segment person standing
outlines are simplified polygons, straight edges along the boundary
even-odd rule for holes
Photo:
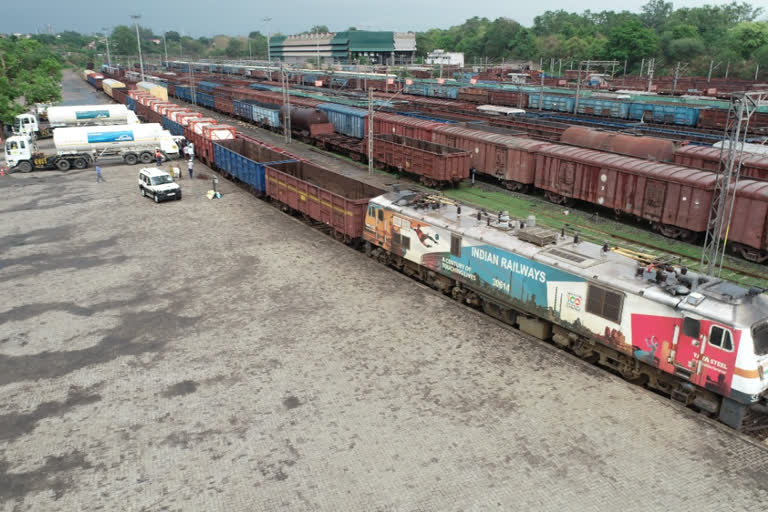
[[[100,166],[96,165],[95,167],[97,179],[97,183],[100,182],[105,182],[107,181],[103,178]]]
[[[193,171],[194,159],[190,158],[188,161],[188,168],[189,178],[192,179],[193,177]]]
[[[162,163],[163,158],[159,148],[156,148],[155,152],[156,164],[158,168],[160,168]]]

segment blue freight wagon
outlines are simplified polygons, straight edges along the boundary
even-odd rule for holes
[[[605,99],[593,98],[580,98],[577,109],[577,114],[583,114],[622,119],[628,119],[629,115],[629,103],[625,102]]]
[[[214,107],[215,109],[214,96],[211,94],[197,91],[196,94],[196,104],[213,109]]]
[[[334,131],[346,135],[360,139],[364,138],[366,133],[366,126],[367,110],[351,107],[345,105],[328,103],[322,103],[316,107],[325,112],[329,121],[334,127]]]
[[[192,101],[191,89],[189,86],[185,86],[177,85],[175,88],[175,93],[177,98],[190,102]]]
[[[699,119],[699,108],[688,106],[654,103],[630,103],[629,113],[631,119],[642,121],[669,124],[675,124],[687,126],[696,126]]]
[[[276,105],[272,106],[259,102],[244,100],[233,100],[233,111],[238,116],[255,122],[261,124],[275,128],[281,127],[280,118],[279,106]]]
[[[212,93],[214,89],[218,87],[222,87],[223,85],[218,83],[205,81],[201,81],[197,84],[198,90],[208,93]]]
[[[572,113],[574,109],[575,99],[573,96],[567,96],[544,94],[542,95],[534,93],[530,93],[528,99],[528,109],[539,109],[539,100],[541,96],[542,109],[546,110]]]
[[[265,167],[279,163],[296,162],[296,160],[287,160],[259,163],[217,143],[213,143],[214,155],[214,159],[216,166],[228,173],[229,175],[250,186],[258,193],[266,192]]]
[[[173,135],[179,135],[184,136],[184,127],[178,123],[168,118],[163,116],[161,119],[161,123],[162,127],[169,131]]]

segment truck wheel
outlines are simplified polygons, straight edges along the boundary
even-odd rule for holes
[[[150,163],[154,160],[154,156],[149,152],[142,152],[139,157],[141,162],[145,164],[149,164]]]
[[[140,188],[140,193],[142,197],[146,197],[146,192],[144,188]]]
[[[31,163],[27,161],[23,161],[18,164],[16,168],[19,172],[26,173],[31,172],[33,168]]]
[[[78,169],[85,169],[88,165],[88,163],[86,159],[82,158],[76,158],[73,163],[75,168]]]
[[[71,163],[69,160],[65,159],[61,159],[56,162],[56,166],[58,170],[64,172],[68,171],[71,167]]]
[[[131,153],[124,155],[124,160],[126,164],[130,165],[134,165],[138,162],[138,158],[136,154]]]

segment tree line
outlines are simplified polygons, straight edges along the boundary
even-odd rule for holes
[[[61,95],[60,82],[62,78],[62,64],[59,56],[38,41],[13,37],[0,39],[0,124],[11,124],[15,116],[29,110],[29,106],[39,103],[60,101]]]
[[[556,60],[555,71],[562,61],[601,60],[628,61],[629,71],[638,71],[644,59],[655,58],[657,72],[669,71],[680,62],[687,66],[686,74],[706,74],[712,61],[721,64],[721,71],[728,67],[732,76],[752,77],[757,65],[768,72],[768,21],[758,21],[765,11],[746,2],[675,9],[672,3],[661,0],[651,0],[637,13],[627,11],[569,12],[564,10],[548,11],[534,18],[532,27],[525,27],[510,18],[487,19],[475,16],[462,24],[445,29],[435,28],[416,34],[418,56],[423,56],[435,49],[465,53],[465,64],[471,65],[487,58],[492,62],[500,62],[505,59],[545,60],[547,69],[552,59]]]

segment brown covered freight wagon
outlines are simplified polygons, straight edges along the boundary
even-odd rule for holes
[[[470,156],[468,152],[463,150],[417,139],[397,135],[389,134],[374,137],[374,159],[392,168],[420,176],[421,182],[428,186],[442,186],[455,184],[469,177],[470,161]]]
[[[617,213],[626,213],[650,221],[656,230],[668,237],[682,239],[694,239],[696,234],[706,230],[715,180],[715,173],[573,147],[550,145],[539,149],[537,157],[536,186],[544,191],[547,198],[556,203],[563,204],[575,199],[612,209]]]
[[[768,182],[745,179],[739,181],[736,185],[736,194],[730,227],[726,235],[731,250],[745,259],[758,263],[765,263],[768,259]]]
[[[699,146],[689,145],[680,147],[675,151],[674,160],[676,164],[717,172],[721,166],[721,159],[727,155],[721,149],[707,146]],[[744,153],[740,173],[741,177],[764,181],[768,180],[768,157]]]
[[[519,137],[483,131],[476,129],[442,124],[433,130],[433,142],[464,150],[470,153],[471,166],[477,173],[486,175],[500,180],[509,190],[523,190],[529,185],[534,183],[535,165],[536,161],[535,151],[548,143]]]
[[[348,243],[359,241],[362,236],[366,212],[369,199],[385,193],[385,191],[367,184],[317,166],[307,161],[279,163],[266,167],[266,190],[269,197],[288,207],[330,227],[336,239]]]

